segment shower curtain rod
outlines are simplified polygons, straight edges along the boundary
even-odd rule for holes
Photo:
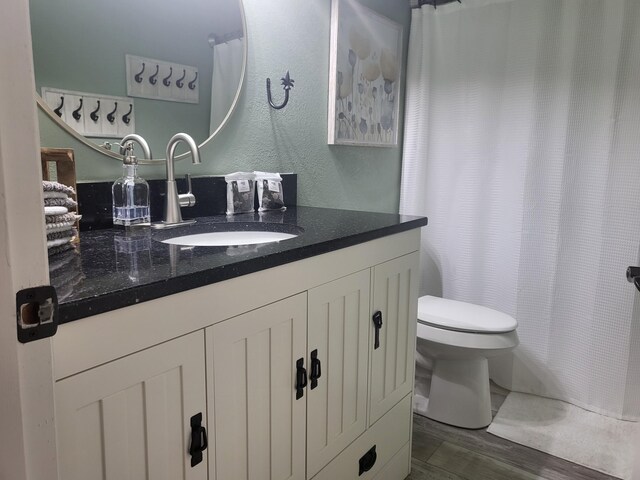
[[[424,5],[430,5],[434,7],[434,9],[437,9],[437,6],[449,3],[456,1],[459,3],[462,3],[461,0],[418,0],[418,4],[417,5],[413,5],[412,8],[420,8]]]
[[[223,43],[226,43],[232,40],[243,38],[244,34],[243,28],[223,35],[216,35],[212,33],[208,36],[208,42],[211,48],[212,48],[216,45]]]

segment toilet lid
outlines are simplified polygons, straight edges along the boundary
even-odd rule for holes
[[[419,299],[418,306],[418,322],[440,328],[458,331],[481,333],[504,333],[514,331],[517,326],[517,321],[509,315],[483,306],[430,296],[424,296]]]

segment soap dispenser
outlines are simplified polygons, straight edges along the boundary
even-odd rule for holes
[[[137,174],[138,161],[134,153],[134,140],[141,145],[147,159],[151,160],[151,152],[146,141],[138,135],[131,134],[124,137],[121,142],[120,152],[123,156],[123,175],[115,181],[112,187],[113,211],[113,224],[126,227],[150,224],[149,184]]]

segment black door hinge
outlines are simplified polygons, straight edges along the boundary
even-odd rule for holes
[[[50,286],[40,286],[21,290],[16,293],[17,338],[19,342],[25,343],[53,336],[57,332],[58,324],[58,304],[57,295],[54,287]]]

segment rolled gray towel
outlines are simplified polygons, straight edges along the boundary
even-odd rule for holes
[[[64,193],[68,195],[72,195],[76,193],[73,188],[57,182],[43,181],[43,192],[57,192]]]
[[[69,228],[69,229],[56,232],[50,233],[47,234],[47,240],[49,241],[61,239],[71,237],[69,236],[73,237],[77,236],[77,230],[74,228]]]
[[[48,248],[48,256],[52,256],[72,249],[76,249],[74,245],[70,243],[67,243],[62,245]]]
[[[65,197],[67,198],[44,198],[44,206],[60,206],[65,207],[69,209],[73,209],[77,206],[77,202],[71,198]]]
[[[75,221],[77,217],[74,213],[66,213],[68,214],[54,215],[46,215],[45,217],[46,223],[56,223],[75,222]]]

